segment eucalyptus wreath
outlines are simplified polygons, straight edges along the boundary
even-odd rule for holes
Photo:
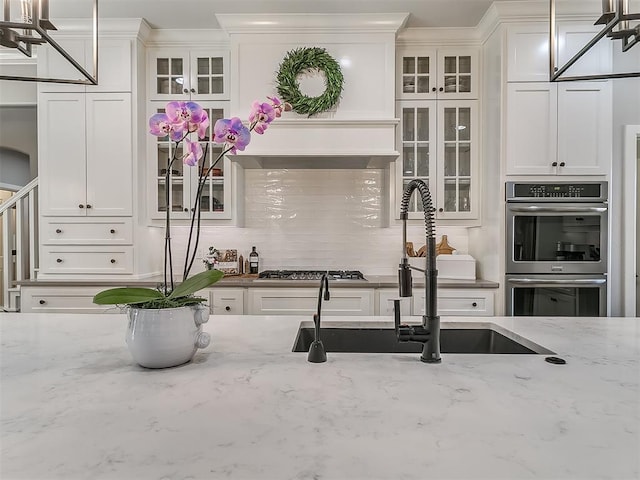
[[[324,48],[312,47],[310,48],[299,48],[289,51],[280,65],[277,75],[277,91],[284,101],[291,104],[293,111],[310,116],[331,109],[338,101],[341,96],[343,83],[343,76],[338,63]],[[299,74],[312,70],[318,70],[323,72],[325,76],[325,91],[317,97],[310,97],[301,93],[298,78]]]

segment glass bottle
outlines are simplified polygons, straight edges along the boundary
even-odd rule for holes
[[[256,250],[256,249],[255,245],[254,247],[253,245],[251,253],[249,255],[249,266],[250,268],[249,273],[253,274],[257,274],[259,269],[259,256]]]

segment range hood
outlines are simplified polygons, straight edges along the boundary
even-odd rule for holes
[[[281,118],[274,120],[263,135],[252,133],[251,142],[245,151],[228,157],[246,168],[346,168],[384,168],[397,159],[399,154],[396,150],[396,131],[399,121],[395,115],[395,40],[397,31],[405,22],[408,14],[382,15],[378,14],[360,15],[304,14],[275,15],[219,14],[216,19],[229,35],[231,47],[231,90],[230,105],[231,115],[245,119],[253,101],[277,94],[276,77],[280,64],[289,51],[297,48],[322,47],[339,63],[344,79],[341,98],[332,110],[309,117],[293,112],[284,112]],[[322,75],[321,71],[311,75]]]
[[[252,134],[251,143],[245,152],[241,152],[229,158],[247,168],[306,168],[352,169],[359,168],[384,168],[397,159],[399,153],[394,149],[395,129],[398,123],[397,119],[383,120],[339,120],[328,118],[322,119],[286,118],[287,112],[280,118],[275,120],[268,128],[264,135]]]

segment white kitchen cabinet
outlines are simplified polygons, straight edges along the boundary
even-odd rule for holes
[[[133,246],[123,245],[108,246],[100,245],[43,245],[40,249],[40,272],[47,274],[80,275],[120,275],[133,273]]]
[[[396,211],[399,216],[401,198],[406,185],[413,179],[421,179],[428,184],[437,220],[462,220],[477,219],[479,214],[479,192],[478,184],[479,166],[478,123],[478,104],[476,100],[430,100],[412,101],[404,100],[397,102],[397,113],[400,119],[397,142],[401,157],[396,163]],[[424,218],[421,201],[415,192],[409,205],[409,219]]]
[[[106,92],[131,92],[133,66],[132,62],[133,40],[128,38],[109,38],[101,37],[98,42],[98,85],[83,85],[52,83],[43,82],[38,84],[39,92],[85,92],[89,93]],[[85,80],[84,76],[53,48],[49,46],[38,47],[38,75],[42,77]],[[64,49],[91,74],[93,73],[93,45],[91,40],[86,38],[64,38],[59,41]]]
[[[228,117],[228,102],[205,102],[199,102],[209,115],[210,125],[206,135],[208,140],[200,140],[203,150],[208,151],[204,168],[202,159],[197,167],[192,167],[182,164],[182,150],[184,142],[176,149],[175,143],[168,137],[156,137],[148,134],[149,168],[149,176],[151,180],[148,203],[151,218],[160,219],[165,217],[167,201],[167,191],[166,172],[169,159],[176,157],[170,169],[168,188],[169,207],[172,213],[172,218],[181,219],[189,219],[196,199],[201,174],[213,165],[224,146],[213,142],[212,129],[218,119]],[[201,217],[207,219],[230,219],[232,215],[232,162],[224,156],[207,175],[201,195]],[[164,111],[166,102],[151,102],[151,109],[149,116]],[[197,137],[193,132],[192,141],[196,141]]]
[[[40,213],[45,216],[130,216],[132,212],[132,194],[133,190],[132,175],[132,112],[130,93],[40,93],[38,105],[38,136],[40,191]]]
[[[318,293],[318,288],[249,288],[248,293],[248,313],[254,315],[307,315],[311,316],[317,311]],[[374,315],[374,289],[341,288],[330,288],[330,301],[322,301],[322,308],[321,312],[323,316],[340,315]]]
[[[80,217],[43,217],[40,226],[40,240],[43,245],[85,245],[89,244],[104,245],[133,245],[133,223],[131,217],[97,217],[89,221]]]
[[[507,82],[546,82],[550,80],[549,67],[549,22],[537,22],[535,23],[513,24],[507,26]],[[558,68],[562,67],[574,55],[593,38],[601,26],[595,26],[591,23],[565,23],[559,22],[557,29],[557,42],[558,50],[556,62]],[[611,48],[612,42],[603,40],[597,43],[582,56],[563,76],[605,74],[610,72],[612,59]]]
[[[438,289],[437,298],[437,314],[441,316],[492,316],[494,313],[494,292],[486,289],[450,289]],[[425,293],[423,288],[416,288],[415,285],[413,289],[412,306],[412,315],[424,315],[425,300]]]
[[[210,310],[212,315],[240,315],[244,314],[244,305],[245,289],[239,288],[215,288],[210,291]]]
[[[432,48],[403,46],[398,49],[396,62],[397,74],[397,80],[396,99],[478,99],[478,65],[479,59],[478,50],[474,47],[450,47]]]
[[[192,100],[196,101],[205,100],[229,100],[229,83],[228,79],[229,61],[228,51],[211,49],[201,50],[186,50],[182,48],[151,48],[148,52],[148,96],[149,100]]]
[[[112,305],[97,305],[93,303],[93,297],[99,292],[107,287],[36,287],[23,285],[21,288],[20,303],[20,313],[120,313],[120,308]]]
[[[611,165],[612,135],[611,83],[605,81],[555,83],[541,82],[508,83],[507,88],[506,149],[507,175],[607,175]]]
[[[398,288],[394,288],[390,289],[376,289],[376,308],[375,315],[388,316],[394,316],[394,305],[393,300],[400,299],[400,311],[402,316],[406,316],[411,315],[411,298],[407,297],[403,298],[399,297],[399,292]]]

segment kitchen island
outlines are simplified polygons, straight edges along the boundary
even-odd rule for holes
[[[307,363],[305,353],[293,353],[292,348],[299,324],[310,318],[291,316],[213,316],[204,327],[212,336],[212,345],[198,352],[191,363],[171,369],[147,370],[133,364],[123,339],[127,322],[125,314],[0,314],[1,352],[1,437],[0,478],[5,479],[337,479],[638,479],[640,474],[640,318],[555,318],[503,317],[482,319],[539,344],[567,361],[566,366],[547,363],[544,355],[502,355],[444,354],[441,365],[422,364],[416,354],[373,354],[329,353],[326,364]],[[443,324],[478,323],[478,318],[442,318]],[[391,317],[358,317],[359,322],[384,320],[391,326]]]

